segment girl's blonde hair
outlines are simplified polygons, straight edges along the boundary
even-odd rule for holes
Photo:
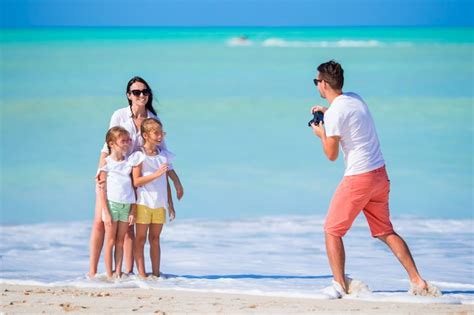
[[[125,135],[126,135],[130,136],[129,132],[124,128],[120,126],[116,126],[109,129],[106,134],[106,139],[105,139],[109,154],[111,153],[111,149],[109,145],[110,142],[116,142],[120,136]]]
[[[154,118],[148,118],[142,121],[141,128],[140,127],[142,137],[145,142],[146,142],[146,139],[144,138],[144,134],[154,129],[153,126],[153,125],[157,124],[161,127],[163,127],[163,125],[158,119]]]

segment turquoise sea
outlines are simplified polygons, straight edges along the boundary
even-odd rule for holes
[[[0,29],[1,187],[1,225],[62,221],[91,220],[94,206],[94,178],[100,149],[113,111],[127,105],[124,88],[131,76],[140,75],[149,82],[156,96],[155,104],[167,132],[168,147],[177,155],[175,166],[185,188],[185,197],[176,206],[178,219],[245,219],[276,215],[324,215],[332,194],[343,173],[342,157],[336,163],[325,160],[319,141],[307,126],[310,105],[324,104],[312,82],[319,64],[333,58],[341,62],[346,72],[345,91],[355,91],[365,98],[374,116],[392,184],[391,197],[392,217],[473,219],[473,107],[474,85],[474,37],[472,28],[367,28],[106,28]]]
[[[421,274],[442,290],[444,298],[410,297],[406,273],[384,243],[371,238],[363,215],[358,218],[345,239],[348,275],[366,282],[373,292],[355,299],[390,302],[474,304],[473,135],[474,65],[474,29],[470,28],[73,28],[0,30],[1,187],[0,254],[0,283],[31,285],[107,288],[111,287],[184,290],[323,299],[335,298],[325,292],[331,278],[324,245],[323,224],[329,200],[343,174],[343,161],[329,162],[322,153],[320,142],[307,126],[310,106],[324,103],[312,82],[319,64],[333,58],[341,62],[346,72],[345,91],[355,91],[365,98],[374,116],[391,182],[391,211],[395,229],[407,240]],[[94,204],[94,179],[100,150],[112,111],[127,105],[125,94],[126,82],[136,74],[146,78],[155,92],[157,109],[166,129],[169,148],[178,155],[174,165],[184,184],[185,198],[176,204],[177,220],[165,226],[161,239],[163,279],[146,281],[132,275],[114,282],[104,281],[104,263],[100,261],[98,278],[87,280],[89,236]]]

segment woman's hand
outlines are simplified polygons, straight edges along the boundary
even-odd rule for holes
[[[183,197],[184,193],[184,191],[183,187],[175,170],[173,169],[168,172],[168,175],[171,180],[172,180],[175,188],[178,200],[179,200]]]
[[[100,179],[100,172],[96,175],[95,179],[96,185],[99,190],[101,190],[105,188],[105,179]]]
[[[105,178],[101,180],[100,177],[101,172],[100,169],[106,164],[106,160],[105,159],[108,155],[107,153],[101,152],[99,159],[98,171],[95,177],[96,186],[101,190],[104,188]]]
[[[169,216],[170,221],[173,221],[175,218],[176,213],[175,212],[174,207],[171,205],[170,204],[168,208]]]
[[[183,186],[178,180],[177,182],[173,182],[174,184],[175,189],[176,191],[177,199],[180,201],[184,194]]]

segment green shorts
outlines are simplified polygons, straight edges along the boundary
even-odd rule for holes
[[[107,201],[107,202],[110,212],[112,219],[113,222],[119,221],[124,222],[128,222],[129,215],[131,206],[131,204],[127,204],[119,203],[108,200]],[[103,215],[103,219],[104,221],[104,217]]]

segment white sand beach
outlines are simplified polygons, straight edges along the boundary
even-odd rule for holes
[[[137,313],[160,314],[350,314],[474,314],[474,305],[431,304],[388,302],[370,302],[347,299],[333,300],[324,300],[246,295],[195,292],[191,291],[178,290],[121,289],[117,288],[105,289],[60,287],[32,286],[1,284],[1,314],[56,314],[60,313],[77,314],[132,314]]]

